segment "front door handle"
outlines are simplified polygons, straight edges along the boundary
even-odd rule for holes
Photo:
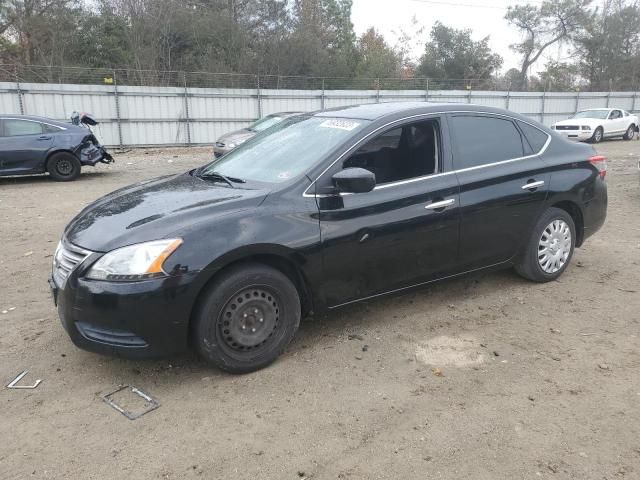
[[[38,137],[38,140],[49,140],[53,137],[49,136],[43,136],[45,135]]]
[[[535,189],[544,185],[545,182],[543,181],[535,181],[533,182],[527,183],[521,187],[524,190],[530,190]]]
[[[454,204],[455,203],[455,199],[446,199],[448,200],[437,201],[425,206],[425,209],[434,210],[443,209]]]

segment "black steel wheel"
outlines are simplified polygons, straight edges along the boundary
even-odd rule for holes
[[[223,370],[233,373],[246,373],[260,369],[272,363],[282,352],[293,337],[298,328],[300,320],[300,301],[297,290],[288,277],[281,272],[268,266],[259,264],[244,264],[235,266],[221,273],[206,290],[203,294],[194,319],[194,342],[200,354],[205,360]]]
[[[73,154],[66,152],[61,152],[53,155],[47,160],[47,170],[52,178],[57,181],[68,181],[75,180],[80,175],[81,169],[81,165],[78,159]]]

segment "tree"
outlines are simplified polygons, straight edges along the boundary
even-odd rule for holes
[[[587,79],[591,90],[610,89],[630,89],[638,86],[638,79],[640,75],[640,6],[637,2],[629,3],[621,0],[611,1],[606,1],[602,9],[598,9],[586,19],[582,31],[575,37],[575,52],[578,57],[579,70],[583,77]]]
[[[518,87],[523,90],[527,90],[527,75],[530,67],[537,62],[545,50],[557,43],[571,38],[580,28],[584,21],[590,0],[544,0],[540,6],[529,4],[510,6],[505,16],[506,20],[523,34],[524,38],[520,43],[513,44],[510,48],[522,55],[519,83]]]
[[[356,68],[356,76],[366,78],[397,77],[401,74],[402,59],[399,53],[389,46],[382,35],[378,34],[375,29],[372,27],[359,37],[357,49],[358,53],[358,62]]]
[[[458,30],[444,25],[436,21],[430,33],[430,40],[426,45],[424,54],[417,69],[417,75],[436,79],[481,80],[490,79],[493,73],[501,67],[503,59],[497,54],[492,52],[488,44],[489,36],[475,42],[471,37],[472,31],[468,29]]]

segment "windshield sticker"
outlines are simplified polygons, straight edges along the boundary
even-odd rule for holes
[[[320,127],[328,128],[332,128],[350,131],[358,127],[360,124],[357,122],[349,120],[343,120],[331,119],[325,121],[320,124]]]

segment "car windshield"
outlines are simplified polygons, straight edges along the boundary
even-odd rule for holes
[[[581,111],[575,114],[572,118],[588,118],[605,119],[608,117],[609,111],[605,110],[584,110],[586,111]]]
[[[247,129],[254,132],[260,132],[282,121],[284,117],[276,116],[268,116],[258,120],[248,127]]]
[[[370,122],[366,120],[356,120],[340,118],[298,116],[289,118],[253,138],[219,159],[209,164],[197,172],[197,176],[223,175],[229,178],[261,182],[274,183],[284,182],[301,174],[321,160],[329,153]]]

